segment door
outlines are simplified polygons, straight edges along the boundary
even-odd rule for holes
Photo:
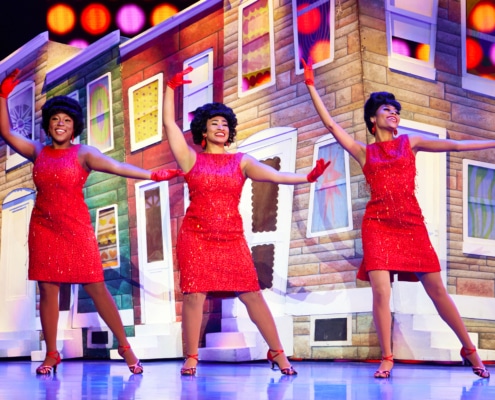
[[[142,324],[152,324],[174,322],[176,318],[175,307],[172,248],[170,225],[170,212],[168,182],[151,182],[147,181],[136,183],[136,195],[138,250],[141,292]]]
[[[252,182],[249,178],[244,185],[239,208],[243,220],[245,235],[253,256],[262,288],[270,289],[264,291],[264,295],[274,315],[283,315],[287,283],[293,196],[294,185],[276,185],[268,183]],[[239,146],[238,151],[247,153],[259,160],[272,166],[281,171],[294,172],[295,166],[297,131],[293,128],[272,128],[255,134]]]
[[[36,193],[30,189],[16,189],[7,195],[3,203],[2,208],[1,246],[0,267],[0,332],[11,332],[34,331],[36,326],[36,295],[35,282],[28,280],[28,235],[29,223]]]

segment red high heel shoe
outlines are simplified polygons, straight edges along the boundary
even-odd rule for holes
[[[194,376],[196,373],[196,367],[192,367],[186,368],[187,367],[182,367],[180,371],[180,374],[183,376]],[[186,356],[185,361],[186,361],[191,358],[199,362],[198,358],[198,354],[191,354],[193,355],[186,354]]]
[[[391,369],[389,370],[377,370],[374,374],[374,378],[385,379],[389,378],[391,374]],[[393,358],[393,354],[390,354],[392,355],[382,357],[381,362],[386,361],[388,361],[392,363],[392,367],[390,368],[393,368],[394,359]]]
[[[131,373],[136,374],[142,374],[144,371],[144,369],[139,359],[138,359],[136,363],[132,365],[128,365],[128,367]],[[131,348],[129,345],[122,346],[120,344],[118,347],[118,352],[121,357],[124,358],[124,354]]]
[[[284,350],[275,350],[269,349],[267,353],[267,359],[270,364],[271,362],[271,369],[275,371],[275,364],[278,367],[283,375],[297,375],[297,371],[290,364],[290,367],[285,368],[281,369],[278,363],[278,362],[274,360],[279,355],[284,353]],[[276,353],[273,357],[271,353],[271,352]]]
[[[36,374],[39,375],[49,375],[53,368],[53,372],[55,375],[57,368],[57,366],[61,363],[61,359],[60,355],[58,351],[51,351],[46,353],[45,362],[47,358],[51,358],[55,360],[55,364],[53,366],[47,365],[40,365],[36,370]]]
[[[490,372],[484,366],[482,367],[477,367],[473,366],[472,362],[466,358],[470,355],[476,353],[476,347],[472,348],[474,349],[469,349],[462,347],[460,353],[463,363],[463,365],[470,366],[472,367],[472,370],[474,374],[482,378],[489,378],[490,376]]]

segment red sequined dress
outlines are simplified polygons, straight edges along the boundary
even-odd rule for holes
[[[35,161],[33,169],[33,179],[37,189],[37,197],[31,217],[28,242],[29,248],[29,279],[40,281],[74,283],[89,283],[103,281],[103,273],[100,255],[94,231],[87,206],[84,201],[82,188],[89,174],[78,162],[78,151],[80,144],[66,149],[54,149],[48,145],[44,147]]]
[[[392,141],[375,143],[367,146],[366,153],[366,162],[363,168],[363,172],[371,191],[371,198],[367,205],[362,224],[363,260],[357,275],[358,279],[369,280],[367,271],[374,270],[388,270],[399,275],[399,280],[418,281],[415,273],[424,272],[440,272],[440,266],[438,258],[431,244],[420,207],[415,195],[415,179],[416,175],[415,156],[411,148],[407,135],[403,135]]]
[[[190,203],[178,235],[177,254],[180,273],[180,285],[182,293],[207,292],[240,292],[260,290],[256,270],[244,234],[242,221],[238,208],[243,185],[246,179],[239,167],[243,154],[213,154],[199,153],[193,167],[185,176],[189,191]]]

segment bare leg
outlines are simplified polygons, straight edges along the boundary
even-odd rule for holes
[[[463,347],[467,349],[472,349],[476,347],[472,342],[462,319],[452,299],[447,292],[442,280],[439,272],[434,273],[429,273],[421,274],[420,279],[424,287],[426,292],[433,302],[440,316],[449,326],[454,332],[459,339]],[[474,367],[483,367],[483,363],[476,351],[467,357]]]
[[[189,293],[185,295],[184,293],[182,315],[182,327],[185,344],[186,355],[194,355],[198,353],[199,340],[203,314],[203,307],[206,297],[206,293]],[[183,368],[195,368],[198,362],[193,358],[187,358],[184,363]]]
[[[59,304],[58,299],[60,287],[60,283],[44,282],[38,282],[40,294],[40,319],[47,350],[48,353],[57,351],[57,333],[59,314]],[[53,357],[46,357],[42,365],[53,366],[56,361]]]
[[[393,366],[393,362],[383,358],[392,355],[391,338],[391,327],[392,319],[390,309],[390,298],[391,294],[390,275],[389,271],[381,270],[369,271],[370,282],[372,290],[373,302],[372,308],[373,312],[373,318],[382,354],[382,360],[378,371],[390,371]]]
[[[260,290],[255,292],[246,292],[239,295],[239,298],[246,307],[250,318],[257,327],[271,350],[282,350],[282,344],[280,340],[272,314]],[[284,352],[275,357],[280,369],[290,368],[290,364]],[[276,356],[277,352],[272,352],[272,356]]]
[[[121,318],[113,298],[107,288],[104,282],[84,284],[84,289],[92,299],[98,313],[110,329],[118,341],[119,346],[129,346],[129,344]],[[125,360],[128,366],[133,366],[139,361],[130,347],[126,352],[119,352]]]

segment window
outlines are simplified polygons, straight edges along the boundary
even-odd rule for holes
[[[210,49],[184,62],[183,70],[190,66],[194,67],[193,71],[186,75],[185,79],[191,80],[193,83],[184,85],[183,96],[183,131],[190,130],[190,123],[193,117],[193,111],[204,104],[213,102],[213,50]]]
[[[325,235],[332,233],[348,231],[353,229],[350,184],[349,157],[348,153],[334,140],[332,135],[326,135],[319,140],[315,145],[314,156],[314,163],[321,158],[325,160],[331,160],[332,164],[318,180],[311,185],[308,219],[307,237],[313,237]]]
[[[26,81],[19,84],[14,90],[8,98],[9,118],[10,116],[11,126],[13,131],[18,133],[29,139],[34,140],[34,107],[35,85],[33,81]],[[27,160],[7,145],[7,152],[6,169],[8,170],[16,167]]]
[[[96,213],[96,235],[103,268],[115,268],[120,266],[119,257],[118,223],[117,205],[113,205],[108,207],[98,209]]]
[[[386,0],[386,27],[389,63],[389,68],[408,73],[431,80],[435,80],[436,74],[434,63],[436,40],[438,0],[424,0],[420,1],[400,0]]]
[[[110,151],[114,148],[113,137],[112,93],[111,90],[111,74],[110,72],[87,84],[87,109],[88,131],[88,144],[98,148],[102,152]]]
[[[296,74],[302,74],[304,70],[301,60],[302,57],[306,62],[310,57],[314,68],[327,64],[334,60],[335,0],[321,0],[310,2],[306,0],[292,0],[293,16],[294,38],[294,48],[296,70]]]
[[[464,159],[463,162],[463,253],[489,256],[495,256],[495,164],[486,163]]]
[[[462,86],[463,88],[487,95],[492,96],[495,90],[495,21],[494,17],[495,13],[495,2],[483,0],[461,0],[462,68]]]
[[[158,142],[162,141],[162,120],[163,98],[163,74],[160,73],[129,88],[128,95],[129,101],[130,139],[132,152]]]
[[[274,58],[273,19],[272,1],[268,0],[252,0],[240,5],[239,9],[238,60],[239,70],[238,93],[239,97],[256,92],[260,90],[275,84],[275,65]]]

